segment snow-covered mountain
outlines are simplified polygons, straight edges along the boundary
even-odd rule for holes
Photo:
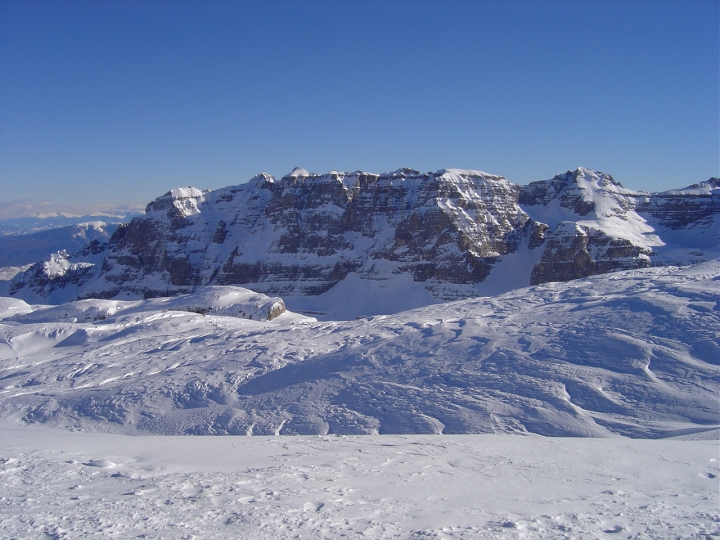
[[[655,194],[626,190],[608,175],[582,168],[522,187],[498,176],[477,171],[450,169],[424,174],[407,168],[379,175],[364,172],[313,174],[299,168],[279,180],[263,173],[246,184],[206,192],[191,187],[172,190],[149,204],[144,215],[117,230],[103,254],[54,258],[66,270],[50,275],[44,262],[16,277],[8,291],[14,297],[37,303],[59,303],[80,298],[134,299],[188,293],[203,285],[239,285],[261,293],[283,296],[290,309],[329,319],[385,314],[444,301],[505,292],[533,284],[571,279],[614,271],[668,264],[686,264],[720,257],[720,191],[717,178],[679,190]]]
[[[0,416],[29,422],[130,433],[193,434],[534,433],[545,435],[662,437],[717,429],[720,399],[720,260],[683,268],[657,267],[602,275],[564,283],[548,283],[496,296],[434,305],[394,315],[344,322],[321,322],[283,311],[282,302],[236,287],[205,287],[188,296],[130,301],[89,299],[58,306],[31,306],[15,298],[0,299]]]
[[[520,203],[525,211],[537,222],[548,226],[545,245],[540,262],[532,269],[531,284],[553,281],[561,281],[625,269],[666,264],[682,264],[717,257],[720,246],[720,183],[717,178],[679,190],[649,194],[625,189],[609,175],[581,168],[557,176],[551,180],[531,183],[521,191]]]

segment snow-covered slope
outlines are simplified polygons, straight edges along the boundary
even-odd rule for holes
[[[0,304],[7,314],[0,322],[0,413],[6,418],[109,431],[173,434],[536,433],[545,435],[662,437],[713,429],[717,426],[720,373],[720,260],[685,268],[664,267],[634,270],[563,283],[549,283],[490,298],[464,300],[350,322],[319,322],[285,314],[268,322],[224,316],[229,305],[251,293],[227,289],[186,297],[129,302],[87,300],[67,306],[34,308],[11,298]]]

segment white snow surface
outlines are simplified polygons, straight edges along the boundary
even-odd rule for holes
[[[375,315],[383,315],[395,313],[438,303],[421,283],[414,281],[410,274],[391,274],[388,278],[371,280],[362,278],[355,273],[350,273],[347,277],[325,293],[315,296],[296,295],[286,299],[287,303],[296,311],[323,319],[348,320]],[[376,261],[377,267],[386,261]]]
[[[356,538],[393,539],[590,539],[621,538],[644,539],[715,538],[720,532],[717,441],[546,438],[490,435],[235,437],[135,437],[3,426],[0,442],[0,535],[4,538],[192,538],[315,539]]]
[[[0,416],[29,422],[122,433],[213,434],[533,433],[556,436],[613,437],[619,435],[654,438],[713,430],[718,424],[720,260],[685,268],[663,267],[617,273],[564,283],[554,283],[523,289],[492,298],[480,298],[429,306],[399,314],[342,322],[321,322],[288,313],[270,322],[225,316],[254,294],[225,287],[183,297],[132,302],[89,300],[25,312],[21,303],[8,304],[0,322]],[[264,307],[278,299],[261,299]]]
[[[13,298],[0,298],[0,538],[174,538],[579,539],[621,538],[642,539],[714,538],[720,535],[718,500],[718,406],[720,374],[720,260],[689,267],[642,269],[523,289],[492,298],[478,298],[348,322],[321,322],[286,312],[270,322],[244,319],[239,306],[275,300],[235,287],[211,287],[185,297],[132,301],[88,300],[57,306],[32,306]],[[153,434],[227,434],[223,437],[158,436]]]

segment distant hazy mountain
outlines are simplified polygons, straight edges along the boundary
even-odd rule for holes
[[[279,180],[261,174],[246,184],[206,192],[191,187],[172,190],[148,204],[145,215],[118,229],[103,252],[75,257],[56,256],[15,277],[9,294],[32,302],[59,303],[78,298],[107,298],[128,299],[188,293],[204,285],[239,285],[261,293],[282,296],[290,309],[326,318],[344,318],[394,312],[443,301],[499,293],[534,284],[572,279],[608,272],[659,265],[695,263],[720,256],[720,189],[716,178],[679,190],[653,194],[625,189],[608,175],[582,168],[522,187],[500,177],[476,171],[450,169],[424,174],[407,168],[379,175],[364,172],[312,174],[300,168]]]
[[[27,217],[0,219],[0,237],[11,235],[25,235],[58,228],[90,222],[104,222],[110,224],[116,224],[128,222],[133,218],[141,214],[141,212],[120,210],[107,213],[96,213],[85,215],[78,215],[63,213],[51,213]]]
[[[13,266],[20,266],[39,261],[48,257],[53,253],[64,250],[71,254],[82,256],[82,250],[91,244],[96,245],[106,244],[120,224],[119,222],[109,223],[101,221],[91,221],[27,234],[0,236],[0,267]]]

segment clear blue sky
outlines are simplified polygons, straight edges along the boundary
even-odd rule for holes
[[[280,177],[298,165],[315,172],[361,169],[379,173],[405,166],[425,171],[454,167],[484,170],[523,184],[581,165],[610,173],[627,187],[655,191],[679,187],[718,175],[720,106],[719,5],[718,0],[547,1],[322,1],[21,1],[0,1],[0,205],[18,199],[95,203],[145,202],[182,184],[211,189],[245,182],[262,170]]]

